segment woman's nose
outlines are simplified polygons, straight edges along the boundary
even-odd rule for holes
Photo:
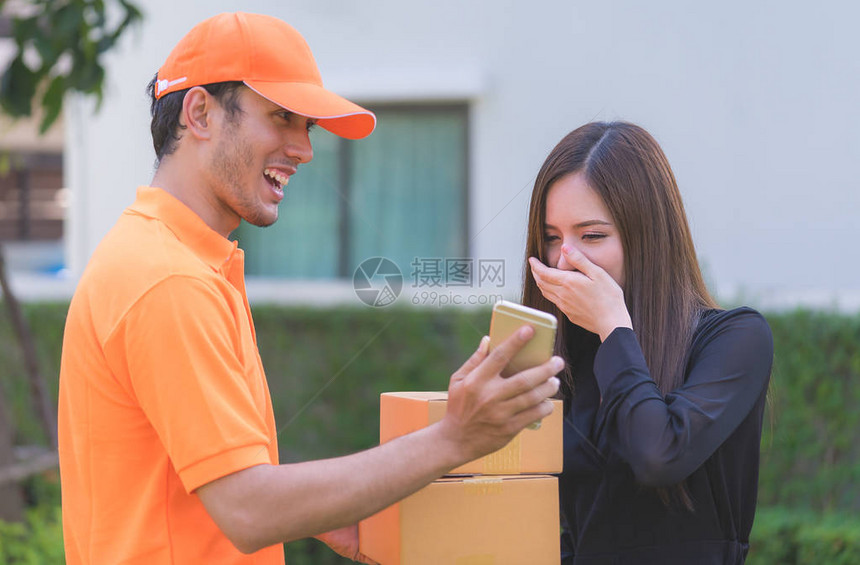
[[[575,270],[571,265],[567,263],[565,256],[560,247],[559,248],[559,257],[557,261],[556,268],[560,270]]]

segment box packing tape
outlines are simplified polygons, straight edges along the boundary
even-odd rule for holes
[[[455,565],[495,565],[496,561],[494,555],[480,554],[463,556],[456,559]]]
[[[471,496],[482,496],[500,494],[503,492],[502,478],[484,477],[474,477],[476,478],[464,479],[463,482],[464,494]]]

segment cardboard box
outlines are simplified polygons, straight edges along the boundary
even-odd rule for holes
[[[552,414],[543,420],[539,429],[525,429],[502,449],[454,469],[451,474],[468,474],[499,475],[533,473],[543,474],[560,473],[563,466],[562,401],[553,399],[554,409]],[[380,444],[395,438],[428,426],[442,419],[447,407],[447,392],[395,392],[382,394],[380,401]]]
[[[359,523],[360,552],[384,565],[556,565],[560,564],[558,487],[556,477],[540,475],[518,475],[512,476],[444,477],[398,503]]]

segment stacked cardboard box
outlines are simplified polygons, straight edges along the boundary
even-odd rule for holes
[[[361,552],[384,565],[521,565],[557,565],[559,561],[559,528],[558,495],[556,478],[547,474],[562,471],[562,409],[560,401],[554,401],[554,412],[542,421],[539,429],[525,429],[500,450],[455,469],[451,475],[438,480],[404,500],[361,522],[359,531]],[[382,443],[442,420],[447,406],[447,394],[436,392],[384,393],[381,398],[380,439]]]

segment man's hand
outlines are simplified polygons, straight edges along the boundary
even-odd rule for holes
[[[358,525],[351,525],[316,536],[316,538],[325,543],[334,551],[340,555],[356,562],[374,565],[379,564],[359,552]]]
[[[441,423],[444,434],[469,461],[500,449],[526,426],[549,415],[554,407],[546,400],[558,392],[559,380],[553,376],[563,369],[564,363],[560,357],[554,357],[545,363],[503,379],[499,374],[518,350],[522,348],[534,335],[534,330],[528,326],[523,327],[488,354],[488,338],[483,338],[477,351],[452,375],[449,385],[447,411]]]

